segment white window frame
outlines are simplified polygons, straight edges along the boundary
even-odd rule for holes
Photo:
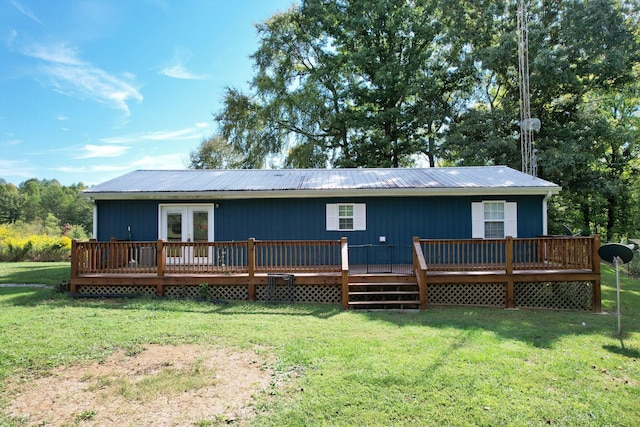
[[[366,230],[366,204],[360,203],[335,203],[326,205],[326,231],[362,231]],[[353,213],[353,217],[341,217],[344,218],[353,218],[353,228],[340,228],[340,220],[341,218],[339,214],[341,205],[343,207],[350,207]]]
[[[485,224],[487,221],[491,222],[495,222],[495,219],[485,219],[485,205],[488,204],[502,203],[504,206],[504,219],[502,220],[504,223],[504,238],[508,236],[517,237],[517,203],[500,200],[487,200],[485,201],[472,203],[472,238],[486,238],[485,233]]]

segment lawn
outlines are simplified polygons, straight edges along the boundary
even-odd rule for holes
[[[197,343],[241,350],[255,350],[272,356],[272,368],[280,374],[296,372],[278,388],[256,396],[258,413],[251,425],[279,426],[344,425],[485,425],[589,425],[640,426],[640,282],[623,276],[622,309],[622,337],[616,336],[615,277],[611,268],[603,266],[603,309],[610,314],[470,308],[433,308],[417,313],[342,311],[338,305],[298,305],[288,306],[241,303],[220,305],[191,301],[148,299],[74,299],[45,288],[0,288],[0,385],[18,376],[43,374],[54,367],[89,360],[100,360],[118,349],[134,350],[147,343],[168,344]],[[0,425],[20,425],[0,409]]]
[[[26,262],[6,263],[0,262],[0,284],[42,284],[52,286],[63,280],[68,281],[70,276],[70,262]]]

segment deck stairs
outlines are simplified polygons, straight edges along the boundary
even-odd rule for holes
[[[349,300],[348,305],[350,309],[365,310],[411,310],[420,308],[420,302],[418,286],[415,276],[407,275],[379,274],[373,275],[359,275],[350,277],[349,286]]]

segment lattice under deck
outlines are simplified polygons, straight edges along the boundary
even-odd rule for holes
[[[233,285],[221,286],[209,285],[206,299],[230,301],[242,301],[248,299],[247,285]],[[165,296],[169,298],[193,299],[203,297],[201,290],[199,285],[167,285],[165,288]]]
[[[505,307],[506,303],[505,287],[504,283],[489,284],[485,283],[479,284],[432,284],[427,287],[427,305],[469,305],[480,306]]]
[[[155,286],[143,285],[79,285],[76,293],[82,295],[109,296],[155,296],[156,292]]]
[[[516,307],[531,308],[539,308],[569,310],[592,310],[592,300],[593,284],[590,282],[534,282],[532,283],[516,283],[514,287],[514,300]]]
[[[341,300],[341,290],[340,285],[334,285],[330,286],[324,285],[295,285],[295,291],[294,302],[317,303],[332,303],[339,304]],[[266,297],[266,286],[256,286],[256,301],[265,301]],[[276,295],[280,295],[281,290],[280,289],[276,291]]]

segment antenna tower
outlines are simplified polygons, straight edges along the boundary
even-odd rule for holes
[[[540,130],[540,119],[531,119],[530,104],[529,79],[528,50],[528,0],[518,0],[517,24],[518,30],[518,48],[519,70],[520,106],[520,136],[522,160],[522,172],[529,174],[535,177],[537,173],[535,154],[536,150],[533,147],[534,139],[533,130]]]

